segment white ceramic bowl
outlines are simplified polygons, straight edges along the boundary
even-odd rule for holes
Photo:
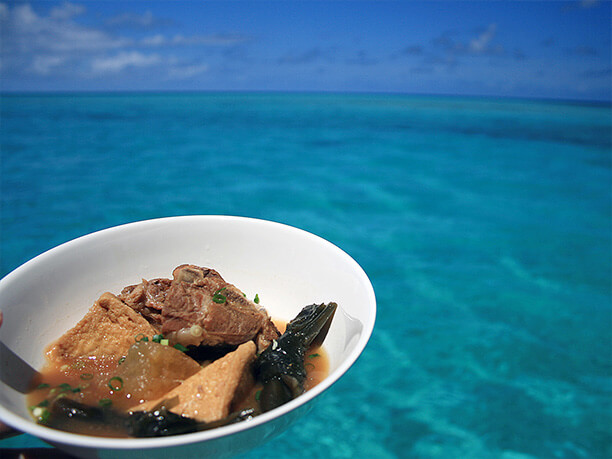
[[[203,457],[226,457],[246,451],[261,444],[284,430],[311,407],[313,399],[327,389],[347,371],[364,349],[373,329],[376,311],[375,295],[370,281],[359,265],[348,255],[330,242],[302,230],[278,223],[241,217],[219,216],[185,216],[157,219],[127,224],[90,234],[63,244],[40,255],[13,271],[0,281],[0,307],[4,315],[4,323],[0,331],[1,350],[0,419],[15,428],[33,435],[74,455],[85,457],[134,458]],[[16,372],[9,349],[34,368],[40,369],[44,363],[43,349],[76,323],[104,291],[119,293],[123,286],[140,282],[142,278],[171,277],[172,269],[184,262],[214,268],[228,281],[236,285],[252,298],[257,293],[272,317],[290,320],[307,304],[334,301],[339,305],[324,345],[330,357],[330,374],[324,381],[308,392],[286,404],[251,420],[207,431],[171,437],[147,439],[115,439],[94,437],[63,432],[35,424],[28,413],[24,395],[5,383],[8,374]]]

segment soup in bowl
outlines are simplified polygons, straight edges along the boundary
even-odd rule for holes
[[[71,241],[42,254],[13,271],[0,281],[0,307],[4,316],[4,323],[0,331],[2,369],[0,385],[0,420],[17,429],[34,435],[71,454],[83,457],[163,457],[212,455],[216,457],[231,456],[256,447],[284,430],[312,408],[312,401],[341,377],[356,360],[365,347],[373,329],[376,311],[374,291],[364,271],[350,256],[328,241],[302,230],[278,223],[242,217],[218,216],[186,216],[143,221],[103,230]],[[334,312],[320,336],[324,338],[321,354],[326,356],[326,376],[304,392],[237,422],[220,423],[210,428],[175,435],[150,438],[116,438],[59,430],[34,420],[31,403],[32,376],[49,364],[44,352],[79,324],[97,301],[110,293],[119,299],[127,286],[137,286],[151,279],[169,278],[175,268],[182,266],[206,267],[218,272],[226,282],[239,289],[252,308],[254,301],[279,327],[295,318],[308,305],[334,305]],[[223,306],[229,303],[230,291],[223,287],[211,290],[214,302]],[[161,344],[173,344],[178,335],[172,335]],[[259,357],[265,345],[258,340],[256,353]],[[112,377],[116,389],[122,378]],[[270,339],[271,347],[278,346],[275,339]],[[179,273],[179,281],[190,277]]]

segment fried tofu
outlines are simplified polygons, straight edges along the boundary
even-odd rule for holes
[[[146,402],[133,408],[132,411],[150,411],[167,401],[173,401],[168,408],[174,413],[205,422],[210,422],[222,419],[229,415],[232,402],[248,389],[245,384],[253,385],[253,377],[251,371],[251,367],[255,358],[256,344],[252,341],[248,341],[240,346],[234,351],[215,361],[184,381],[177,387],[158,399]]]
[[[106,292],[98,299],[83,318],[77,324],[58,339],[47,351],[47,357],[50,361],[57,362],[69,361],[80,358],[101,358],[105,357],[118,358],[127,354],[128,350],[135,342],[135,336],[146,336],[150,339],[158,332],[140,315],[114,295]]]

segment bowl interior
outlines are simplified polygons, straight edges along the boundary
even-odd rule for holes
[[[339,307],[324,345],[330,357],[330,375],[320,385],[289,404],[262,416],[261,422],[290,410],[310,400],[328,387],[350,367],[364,348],[373,328],[375,316],[375,301],[373,289],[365,273],[353,259],[331,243],[304,231],[277,223],[240,217],[214,216],[189,216],[144,221],[108,229],[79,238],[50,250],[19,267],[0,281],[0,303],[4,316],[4,324],[0,332],[0,340],[3,344],[2,371],[6,374],[10,350],[32,367],[38,369],[44,364],[44,348],[76,323],[104,291],[119,293],[124,286],[140,282],[142,278],[171,277],[173,268],[184,262],[214,268],[229,282],[233,283],[251,298],[258,294],[262,304],[274,318],[291,320],[306,304],[335,301]],[[32,423],[27,411],[24,395],[1,381],[0,386],[0,418],[17,428],[49,440],[73,441],[79,443],[82,436],[54,431]],[[89,439],[82,444],[105,447],[104,442],[137,442],[142,440]],[[215,435],[213,431],[199,433],[202,439]]]

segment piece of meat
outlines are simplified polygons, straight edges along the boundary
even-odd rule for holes
[[[125,304],[116,296],[107,292],[100,297],[81,320],[50,346],[47,352],[47,358],[52,361],[61,362],[79,358],[102,358],[107,357],[118,358],[126,355],[130,346],[134,344],[137,336],[146,336],[150,339],[155,335],[156,331],[143,317]]]
[[[256,346],[259,354],[264,351],[273,341],[279,338],[280,332],[264,310],[267,318],[258,334],[255,339]]]
[[[161,322],[162,320],[161,313],[167,292],[171,284],[171,279],[158,278],[147,281],[143,278],[142,283],[125,287],[118,296],[122,301],[145,317],[156,329],[161,330]]]
[[[215,361],[184,381],[180,385],[156,400],[152,400],[133,407],[130,411],[149,411],[167,402],[169,410],[177,414],[189,417],[204,422],[210,422],[222,419],[229,416],[233,401],[238,400],[243,396],[246,386],[252,387],[254,381],[252,373],[252,364],[255,358],[256,345],[250,341],[241,345],[234,351]]]
[[[217,271],[192,265],[181,265],[173,271],[173,281],[167,293],[162,313],[162,333],[183,344],[207,345],[212,346],[223,344],[237,345],[256,338],[260,351],[280,335],[265,310],[246,298],[240,290],[223,279]]]
[[[128,305],[141,314],[161,333],[173,343],[199,346],[238,345],[250,340],[255,340],[259,353],[281,335],[264,309],[248,299],[238,288],[224,280],[218,272],[213,269],[184,264],[174,269],[172,279],[156,279],[124,288],[119,297]]]

